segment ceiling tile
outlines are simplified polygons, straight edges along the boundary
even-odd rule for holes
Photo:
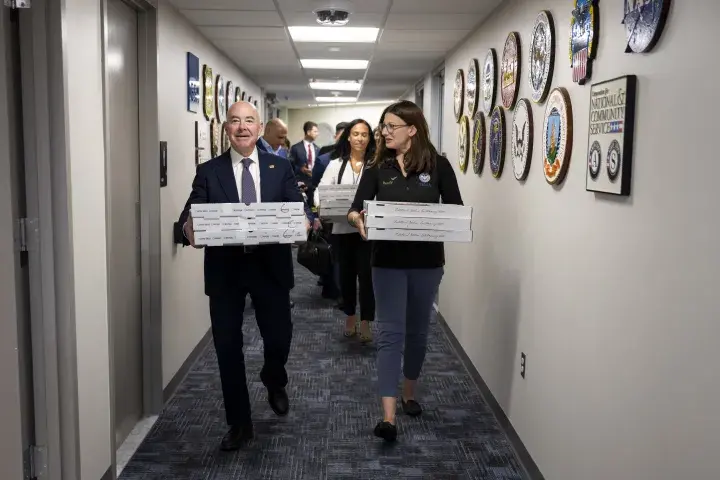
[[[455,29],[466,30],[470,30],[477,26],[482,19],[482,15],[472,14],[440,13],[432,14],[390,13],[384,28],[394,30],[451,30]]]
[[[399,30],[385,29],[379,42],[380,43],[393,42],[452,42],[456,43],[464,38],[471,30],[461,30],[457,29],[451,30]]]
[[[347,43],[343,44],[302,43],[296,43],[295,46],[301,58],[321,58],[344,59],[370,59],[375,48],[375,44],[351,44]]]
[[[271,11],[276,11],[272,0],[170,0],[170,3],[179,9],[187,9],[210,10],[216,9],[235,10]]]
[[[213,42],[218,48],[226,53],[232,52],[243,55],[247,57],[270,56],[283,56],[283,58],[291,58],[297,62],[294,52],[287,41],[268,40],[264,41],[252,40],[215,40]]]
[[[391,12],[396,13],[420,14],[473,13],[488,15],[495,7],[501,3],[501,0],[444,0],[440,1],[436,0],[394,0]]]
[[[421,41],[417,41],[415,42],[380,42],[377,47],[376,51],[413,52],[433,52],[445,55],[444,54],[454,47],[457,42],[449,41],[443,42]]]
[[[289,46],[286,33],[284,28],[278,27],[198,27],[202,34],[212,40],[240,40],[257,41],[270,40],[281,41]]]
[[[218,10],[182,10],[181,13],[189,19],[194,24],[198,26],[221,26],[264,27],[284,27],[283,23],[276,11],[240,11]]]

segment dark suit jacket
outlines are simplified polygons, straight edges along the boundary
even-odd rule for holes
[[[252,253],[246,253],[243,246],[205,247],[204,260],[205,294],[209,296],[220,295],[234,292],[242,285],[254,280],[245,276],[245,265],[250,255],[258,257],[267,267],[266,271],[280,286],[289,290],[294,287],[293,263],[290,245],[279,244],[257,246]],[[191,193],[179,220],[180,225],[184,225],[189,215],[191,205],[199,203],[239,203],[239,196],[229,151],[198,166]],[[260,200],[264,202],[303,202],[295,176],[289,163],[286,159],[258,149],[258,155],[260,175]],[[306,215],[311,219],[312,213],[306,207]],[[185,245],[190,245],[186,238]]]
[[[306,165],[308,160],[307,155],[307,151],[303,141],[301,141],[291,146],[289,154],[295,173],[298,179],[306,182],[310,182],[310,177],[301,172],[301,168]],[[313,144],[314,152],[314,160],[317,162],[319,147]]]

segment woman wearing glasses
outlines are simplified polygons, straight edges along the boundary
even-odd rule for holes
[[[343,304],[343,312],[347,315],[344,336],[349,338],[359,335],[361,343],[369,343],[372,339],[370,324],[375,318],[375,300],[373,292],[370,261],[371,247],[355,229],[343,223],[334,223],[332,233],[336,237],[338,250],[340,287]],[[336,143],[334,154],[336,158],[330,161],[318,186],[338,184],[348,185],[357,184],[363,176],[366,162],[373,158],[376,146],[371,127],[365,120],[357,119],[348,124]],[[360,314],[360,325],[358,333],[356,308],[359,284]],[[314,198],[316,206],[322,204],[316,189]]]
[[[378,336],[377,341],[377,360],[379,391],[384,412],[384,419],[375,426],[374,435],[393,442],[397,436],[396,418],[397,386],[403,356],[403,386],[400,400],[405,414],[417,417],[423,411],[415,396],[415,389],[425,357],[428,330],[434,301],[443,275],[444,259],[444,244],[436,242],[374,241],[372,252],[372,276],[377,307]],[[370,163],[359,184],[355,199],[348,214],[348,221],[365,238],[363,202],[367,200],[463,204],[454,170],[447,159],[439,155],[429,140],[428,127],[422,112],[412,101],[401,101],[387,107],[380,118],[380,137],[375,158]]]

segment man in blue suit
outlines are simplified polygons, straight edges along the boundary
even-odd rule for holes
[[[301,141],[291,146],[289,157],[293,164],[298,181],[308,187],[310,187],[313,168],[317,160],[319,149],[314,142],[318,135],[319,131],[316,123],[308,121],[303,124],[304,137]]]
[[[222,450],[238,450],[253,436],[250,402],[246,381],[243,347],[242,325],[245,297],[249,294],[255,306],[256,319],[264,344],[264,363],[260,377],[268,392],[268,403],[277,415],[286,415],[289,410],[289,399],[285,388],[288,381],[285,366],[288,358],[292,336],[292,327],[289,294],[294,285],[291,245],[282,244],[273,245],[206,247],[204,263],[205,293],[209,298],[212,332],[219,365],[227,423],[230,428],[220,444]],[[291,165],[286,159],[257,149],[256,145],[262,126],[256,107],[247,102],[237,102],[229,108],[226,129],[232,148],[198,167],[190,195],[179,221],[183,226],[186,244],[195,246],[191,205],[203,203],[303,202]]]

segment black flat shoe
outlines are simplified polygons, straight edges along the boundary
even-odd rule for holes
[[[407,402],[403,399],[401,399],[402,408],[404,413],[410,416],[415,417],[421,415],[422,411],[422,407],[417,401],[413,400],[408,400]]]
[[[394,442],[397,437],[397,427],[389,422],[385,421],[380,421],[376,426],[374,430],[374,435],[385,440],[387,442]]]
[[[238,426],[232,426],[223,438],[220,445],[220,449],[224,451],[234,451],[239,449],[253,438],[253,428],[251,424],[250,425]]]
[[[278,389],[268,390],[268,401],[274,413],[280,416],[284,416],[288,414],[289,410],[289,399],[285,388],[280,388]]]

